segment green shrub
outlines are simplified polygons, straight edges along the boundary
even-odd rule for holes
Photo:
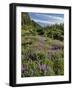
[[[62,59],[58,60],[55,60],[54,62],[53,69],[56,75],[64,75],[64,60]]]
[[[44,30],[42,29],[37,29],[37,34],[40,35],[44,35]]]
[[[37,60],[45,60],[46,56],[46,54],[45,53],[40,51],[41,52],[37,52],[36,54],[37,56]]]

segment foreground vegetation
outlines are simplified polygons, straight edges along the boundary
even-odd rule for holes
[[[24,77],[41,76],[51,76],[60,75],[64,75],[64,44],[63,46],[64,42],[64,24],[57,25],[57,24],[44,27],[42,27],[30,19],[29,14],[25,13],[22,13],[22,22],[21,39],[21,47],[22,45],[21,54],[22,54],[21,59],[22,60],[21,63],[22,63],[21,68],[21,76]]]

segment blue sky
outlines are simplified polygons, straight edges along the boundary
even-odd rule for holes
[[[32,20],[39,24],[40,25],[44,27],[45,26],[53,24],[59,24],[64,22],[64,14],[57,14],[47,13],[49,14],[45,13],[31,13],[30,11],[29,15],[31,19]]]

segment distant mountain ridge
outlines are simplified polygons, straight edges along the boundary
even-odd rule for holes
[[[26,13],[22,12],[22,21],[21,19],[22,23],[21,21],[22,27],[23,28],[25,28],[27,25],[29,27],[30,25],[30,27],[38,29],[38,28],[42,28],[41,25],[40,25],[34,21],[30,19],[30,17],[28,13]]]

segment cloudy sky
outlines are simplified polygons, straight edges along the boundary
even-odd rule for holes
[[[42,26],[44,27],[45,26],[53,24],[59,24],[64,22],[64,14],[57,14],[47,13],[49,14],[45,13],[29,13],[29,15],[31,19],[32,20],[36,22]]]

